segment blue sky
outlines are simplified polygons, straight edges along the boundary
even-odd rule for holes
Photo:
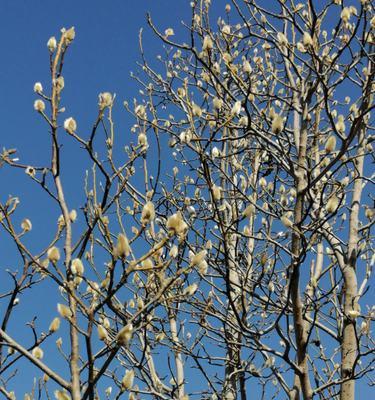
[[[98,92],[107,91],[117,93],[118,103],[114,111],[116,126],[127,136],[132,121],[121,105],[123,100],[135,98],[139,88],[129,74],[137,69],[136,62],[139,58],[138,39],[139,28],[145,27],[145,47],[151,57],[162,51],[162,44],[155,38],[146,25],[146,13],[150,12],[156,25],[163,30],[172,25],[178,36],[184,34],[179,28],[181,19],[190,20],[189,1],[181,0],[34,0],[2,0],[0,10],[0,28],[2,63],[0,69],[0,112],[1,118],[0,147],[17,147],[20,161],[26,163],[47,162],[49,155],[46,125],[33,109],[33,103],[36,97],[32,90],[35,81],[41,81],[44,87],[48,87],[49,65],[46,43],[50,36],[58,36],[61,28],[75,26],[76,38],[67,55],[64,75],[65,79],[64,102],[67,107],[67,116],[73,115],[77,118],[79,125],[88,129],[96,117]],[[22,202],[22,213],[17,217],[21,219],[32,214],[34,227],[41,230],[55,227],[58,210],[48,209],[42,193],[21,173],[10,173],[9,169],[0,169],[0,201],[4,202],[8,195],[18,195]],[[49,307],[47,314],[54,316],[56,300],[45,286],[45,295],[33,299],[27,305],[28,297],[24,299],[23,313],[32,315],[37,307]],[[68,176],[73,176],[79,156],[79,149],[66,143],[65,155],[73,161],[67,165]],[[2,269],[6,267],[7,255],[14,251],[0,235],[0,265]],[[358,393],[365,396],[371,393],[365,384],[360,386]],[[17,314],[13,324],[13,330],[20,320],[24,321],[28,318]],[[68,187],[68,195],[74,198],[77,187],[72,185]],[[25,386],[19,381],[20,391],[30,389],[29,382]],[[79,207],[80,201],[78,197],[73,207]],[[82,182],[82,176],[77,175],[77,182]],[[1,270],[0,281],[6,278]],[[218,0],[219,5],[225,5],[224,1]]]

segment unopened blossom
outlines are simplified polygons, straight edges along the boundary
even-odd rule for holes
[[[24,232],[27,232],[31,230],[32,228],[32,224],[30,220],[28,219],[24,219],[21,224],[21,228],[22,228]]]
[[[41,93],[43,91],[43,87],[41,83],[40,82],[36,82],[34,85],[34,89],[33,87],[35,93]]]
[[[113,99],[112,94],[108,92],[104,92],[99,94],[99,109],[102,110],[112,105]]]
[[[64,121],[64,128],[67,132],[71,134],[75,133],[75,132],[77,128],[77,124],[74,118],[70,117]]]
[[[52,38],[51,36],[47,42],[47,46],[50,52],[54,52],[56,50],[57,46],[57,42],[55,37],[53,35]]]
[[[45,110],[45,104],[43,100],[39,99],[37,100],[35,100],[34,105],[34,109],[38,112],[44,112]]]
[[[116,337],[116,340],[118,344],[122,346],[127,345],[130,341],[132,337],[133,333],[133,325],[131,324],[127,324],[119,331]]]
[[[47,252],[47,256],[49,261],[53,263],[55,263],[60,260],[60,252],[58,248],[54,246],[50,248],[49,248]]]
[[[174,35],[174,31],[173,28],[167,28],[164,33],[165,33],[166,38],[167,37],[172,36]]]

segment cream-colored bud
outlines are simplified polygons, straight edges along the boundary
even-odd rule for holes
[[[43,350],[39,347],[35,347],[32,351],[32,355],[36,358],[38,359],[42,359],[44,355],[44,354]]]
[[[149,201],[144,205],[141,216],[141,221],[143,225],[146,225],[155,219],[155,209],[154,204],[150,201]]]
[[[214,146],[211,151],[211,155],[213,158],[217,158],[220,154],[220,150],[215,146]]]
[[[47,43],[47,46],[50,52],[54,52],[56,50],[57,46],[57,42],[55,37],[53,36],[51,37],[50,37]]]
[[[280,115],[276,114],[273,119],[271,129],[274,134],[278,134],[279,133],[283,130],[284,122],[283,117]]]
[[[243,127],[247,127],[248,123],[248,118],[247,116],[243,116],[239,119],[238,124]]]
[[[71,266],[71,270],[74,275],[82,276],[84,272],[84,267],[82,262],[81,259],[77,258],[76,258],[72,260]]]
[[[75,132],[77,128],[77,124],[74,118],[70,117],[71,118],[67,118],[64,122],[64,128],[67,132],[71,134],[75,133]]]
[[[167,37],[172,36],[174,35],[174,31],[173,28],[167,28],[164,33],[165,33],[166,38]]]
[[[313,46],[313,40],[310,34],[311,33],[305,32],[304,31],[303,38],[303,44],[306,48],[307,47]]]
[[[288,46],[289,43],[287,38],[284,33],[280,32],[278,32],[277,35],[277,39],[281,47],[282,46]]]
[[[333,135],[331,135],[327,140],[325,146],[325,150],[326,154],[330,154],[331,153],[335,150],[336,146],[336,137]]]
[[[231,31],[231,27],[228,25],[224,25],[222,29],[222,33],[227,34],[225,35],[229,35]]]
[[[40,82],[36,82],[34,85],[34,89],[33,87],[35,93],[42,93],[43,89],[42,84]]]
[[[342,9],[341,16],[340,14],[341,18],[341,19],[344,23],[348,22],[351,16],[351,12],[349,7],[345,7]]]
[[[147,137],[145,133],[141,132],[138,136],[138,145],[143,147],[144,148],[148,146],[148,142]]]
[[[127,345],[130,341],[132,337],[133,333],[133,325],[129,323],[121,329],[118,333],[116,337],[116,340],[119,345],[123,346]]]
[[[231,110],[231,115],[234,116],[238,116],[240,114],[242,105],[241,106],[241,101],[236,101],[233,106]]]
[[[74,210],[71,210],[69,214],[69,218],[71,222],[75,222],[77,217],[77,213],[76,210],[72,209]]]
[[[170,250],[169,255],[172,258],[176,258],[178,254],[178,247],[175,245],[173,245]]]
[[[54,393],[55,399],[58,400],[71,400],[71,398],[69,394],[65,391],[61,390],[55,390]]]
[[[293,226],[293,222],[289,219],[291,214],[287,213],[285,214],[281,217],[281,221],[285,227],[290,228]]]
[[[58,91],[61,92],[65,86],[65,81],[63,76],[59,76],[55,81],[55,85],[56,85]]]
[[[202,110],[198,105],[193,102],[192,105],[192,112],[193,116],[201,117],[202,115]]]
[[[53,263],[55,263],[59,261],[60,259],[60,252],[58,248],[54,246],[50,248],[49,248],[47,252],[47,256],[49,261]]]
[[[129,242],[127,238],[124,234],[120,233],[118,236],[118,239],[116,247],[116,255],[120,258],[124,258],[129,256],[131,251],[131,250]]]
[[[208,35],[204,37],[202,49],[204,51],[211,50],[213,47],[213,42],[210,36],[208,36]]]
[[[154,268],[154,264],[152,259],[150,258],[146,258],[148,259],[143,260],[141,264],[142,265],[142,269],[145,270],[152,270]]]
[[[259,186],[263,189],[265,189],[267,185],[267,182],[265,178],[263,177],[262,176],[259,180]]]
[[[248,60],[244,60],[243,63],[242,68],[244,73],[250,74],[252,72],[252,68],[250,62]]]
[[[326,205],[326,210],[328,213],[332,213],[336,211],[338,207],[339,203],[339,199],[334,193],[329,199]]]
[[[133,387],[134,379],[134,374],[135,376],[134,370],[126,370],[125,374],[121,382],[121,387],[123,391],[131,389]]]
[[[249,204],[244,210],[242,214],[246,217],[250,218],[250,217],[254,215],[255,211],[255,206],[253,204]]]
[[[216,201],[220,201],[221,199],[222,188],[220,186],[214,185],[212,187],[212,195],[214,200]]]
[[[178,213],[174,214],[168,218],[167,223],[167,228],[170,233],[174,235],[182,236],[186,234],[188,227],[184,220],[183,220],[182,216],[180,212],[176,212]]]
[[[67,318],[67,319],[72,317],[72,312],[69,307],[63,304],[59,303],[58,302],[57,309],[58,312],[62,318]]]
[[[24,219],[21,223],[21,227],[25,233],[26,232],[27,232],[31,230],[32,228],[32,224],[30,220],[28,219]]]
[[[113,99],[112,94],[108,92],[104,92],[99,94],[99,101],[98,106],[99,104],[99,109],[102,110],[112,105]]]
[[[192,267],[199,266],[205,259],[207,255],[207,250],[203,250],[193,255],[190,261],[190,266]]]
[[[74,40],[75,36],[75,31],[74,27],[71,27],[71,28],[65,31],[64,35],[65,39],[65,43],[68,45]]]
[[[99,340],[104,341],[108,339],[108,332],[104,326],[102,325],[98,325],[97,329],[98,335]]]
[[[187,296],[191,296],[195,294],[198,288],[198,286],[195,282],[184,289],[183,294],[183,295]]]
[[[223,106],[223,100],[219,98],[215,97],[213,99],[213,108],[216,110],[221,110],[222,106]]]
[[[345,133],[345,117],[343,115],[339,115],[338,118],[338,120],[335,125],[337,131],[342,134]]]
[[[44,112],[45,110],[45,104],[43,100],[37,99],[39,100],[35,100],[34,105],[34,109],[38,112]]]
[[[57,317],[55,317],[52,321],[49,327],[49,332],[53,333],[57,331],[58,329],[59,331],[60,325],[60,319]]]

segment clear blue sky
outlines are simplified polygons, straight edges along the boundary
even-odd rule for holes
[[[190,20],[189,0],[2,0],[0,6],[1,64],[0,71],[0,147],[16,147],[19,151],[20,161],[31,164],[39,160],[41,164],[48,159],[48,147],[46,143],[47,127],[33,109],[33,103],[36,98],[33,89],[34,82],[41,81],[47,88],[49,73],[48,54],[46,43],[50,36],[58,36],[60,28],[76,26],[76,39],[68,52],[64,75],[65,79],[64,102],[68,107],[67,116],[74,115],[80,125],[89,129],[96,116],[98,93],[105,91],[116,92],[119,104],[115,112],[116,125],[127,135],[131,121],[121,106],[122,100],[135,98],[139,89],[129,75],[130,71],[136,71],[136,62],[139,58],[138,31],[144,26],[146,47],[153,56],[162,51],[162,44],[157,40],[146,26],[146,12],[150,12],[157,26],[163,29],[172,26],[178,35],[183,33],[179,29],[181,19]],[[44,197],[22,174],[9,174],[9,170],[0,169],[0,200],[4,202],[8,194],[20,196],[23,207],[19,219],[32,214],[35,229],[48,229],[55,226],[58,211],[45,208]],[[13,330],[20,321],[24,323],[27,319],[26,314],[33,315],[37,307],[49,307],[47,314],[54,315],[56,302],[52,293],[45,292],[43,297],[35,298],[23,308],[25,315],[15,317]],[[12,264],[9,257],[12,252],[4,238],[0,237],[0,292],[4,287],[1,282],[5,277],[4,268]],[[79,157],[79,152],[68,144],[65,153],[71,158]],[[369,399],[370,389],[362,383],[357,393]],[[25,386],[18,380],[20,396],[23,390],[30,390],[30,382]],[[67,169],[73,177],[75,167],[73,162]],[[222,0],[212,1],[222,8],[226,2]],[[74,195],[74,188],[70,188],[70,195]],[[79,200],[73,207],[79,207]]]

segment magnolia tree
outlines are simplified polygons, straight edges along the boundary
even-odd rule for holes
[[[192,1],[190,22],[183,24],[185,42],[176,41],[173,28],[155,26],[149,16],[148,25],[164,44],[164,52],[154,60],[149,60],[140,35],[141,60],[138,72],[132,75],[141,86],[138,98],[123,104],[135,120],[124,152],[111,113],[118,103],[113,93],[100,93],[98,111],[91,129],[81,127],[65,108],[63,66],[76,35],[73,27],[48,40],[51,73],[47,91],[36,82],[34,109],[45,122],[51,144],[50,165],[41,166],[17,161],[13,149],[3,149],[1,166],[25,172],[61,212],[54,231],[42,233],[48,242],[31,252],[23,238],[33,235],[31,216],[18,226],[13,222],[23,212],[17,196],[0,200],[0,226],[15,245],[18,261],[8,269],[9,279],[2,277],[0,345],[0,391],[6,398],[107,399],[306,399],[355,399],[355,386],[374,385],[374,341],[370,333],[375,311],[368,293],[374,256],[371,229],[375,217],[371,173],[373,130],[371,115],[374,92],[375,9],[372,1],[306,1],[297,4],[292,0],[264,1],[238,0],[226,5],[217,21],[212,21],[211,0]],[[86,173],[83,188],[85,199],[80,210],[73,210],[61,173],[64,169],[62,143],[75,142],[92,166]],[[22,296],[31,291],[35,297],[46,282],[61,300],[51,308],[56,315],[51,321],[39,309],[36,321],[17,321],[18,332],[9,328],[16,307],[22,307]],[[33,365],[28,392],[17,392],[17,373],[28,364]]]

